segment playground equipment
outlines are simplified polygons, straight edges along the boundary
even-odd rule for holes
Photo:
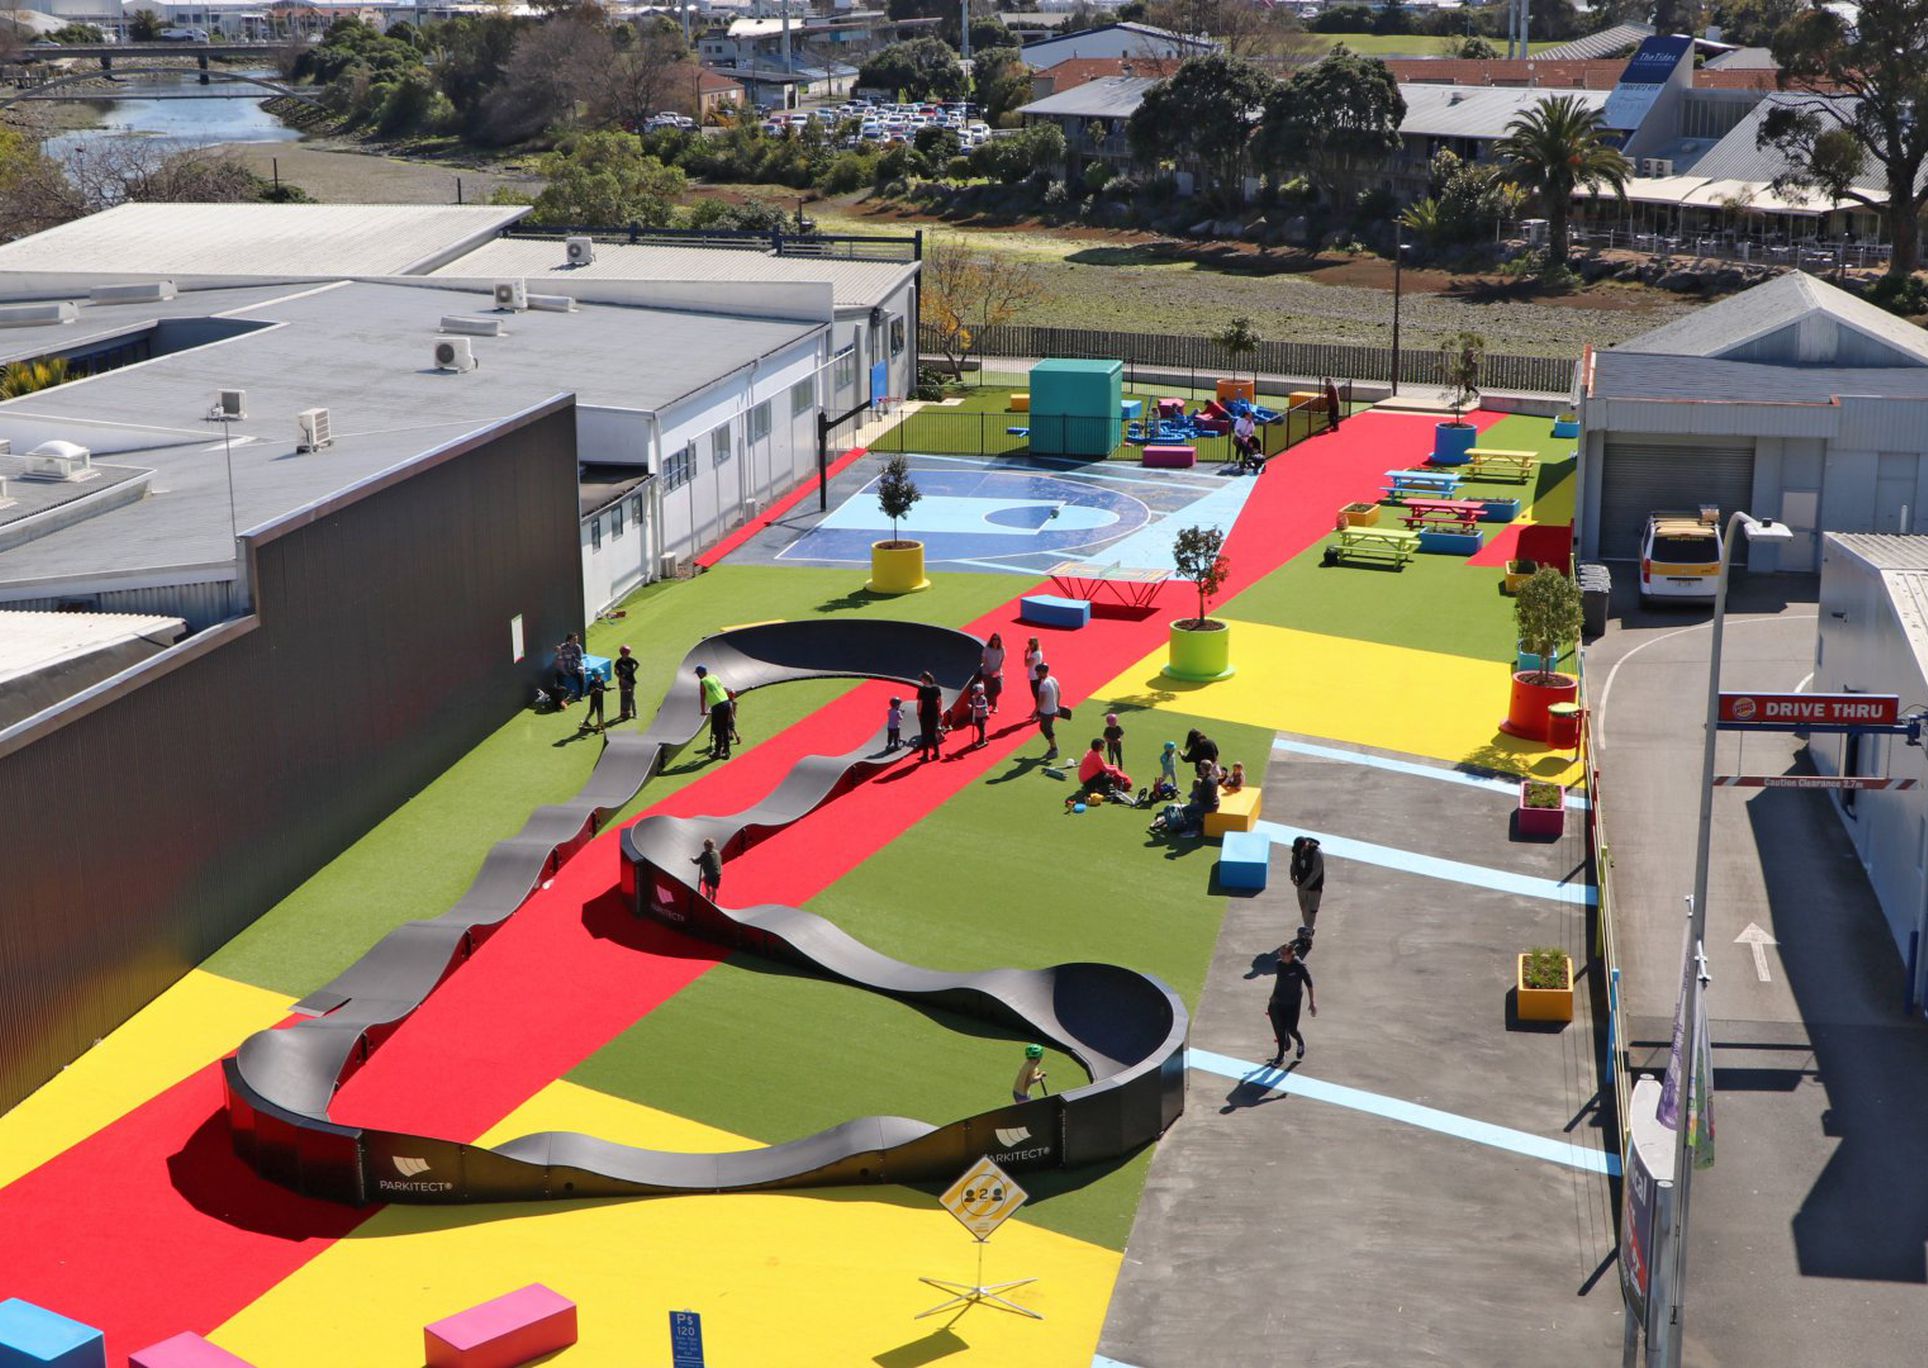
[[[1030,449],[1034,454],[1106,457],[1116,444],[1122,401],[1122,365],[1121,361],[1048,359],[1038,362],[1030,371]]]
[[[589,782],[573,801],[537,809],[520,834],[496,844],[467,894],[445,915],[397,927],[333,981],[294,1006],[311,1019],[252,1035],[223,1066],[233,1144],[241,1158],[265,1177],[306,1195],[357,1205],[378,1202],[449,1204],[949,1180],[980,1156],[1010,1168],[1063,1168],[1117,1159],[1159,1136],[1183,1111],[1188,1013],[1175,992],[1148,975],[1098,961],[961,974],[928,970],[890,959],[809,912],[774,904],[731,912],[697,893],[689,854],[711,838],[728,859],[809,814],[860,773],[895,765],[907,752],[885,752],[883,730],[844,755],[805,757],[757,806],[724,816],[646,818],[621,833],[621,892],[637,913],[699,939],[777,959],[852,986],[998,1023],[1060,1046],[1089,1072],[1090,1084],[935,1126],[899,1117],[865,1116],[786,1144],[714,1154],[656,1152],[568,1132],[524,1136],[491,1148],[446,1138],[337,1123],[327,1115],[339,1081],[385,1039],[574,852],[588,842],[704,724],[694,708],[670,704],[642,731],[611,732]],[[769,623],[726,630],[699,643],[680,664],[666,698],[685,705],[695,694],[698,663],[716,670],[739,694],[774,684],[825,678],[882,680],[910,686],[928,668],[951,703],[976,672],[983,643],[968,634],[917,623],[836,619],[827,622]]]

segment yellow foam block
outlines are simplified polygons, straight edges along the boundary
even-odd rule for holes
[[[1571,757],[1498,731],[1509,701],[1511,665],[1235,620],[1231,655],[1238,672],[1231,678],[1201,685],[1178,681],[1162,674],[1165,652],[1161,646],[1092,695],[1132,707],[1150,707],[1344,741],[1569,784],[1581,773]]]
[[[387,1208],[233,1318],[210,1338],[249,1361],[285,1368],[421,1362],[423,1324],[537,1280],[578,1302],[580,1341],[555,1361],[594,1366],[667,1363],[667,1312],[686,1308],[701,1312],[708,1361],[720,1365],[838,1365],[929,1362],[934,1351],[947,1365],[1090,1364],[1121,1255],[1026,1223],[1021,1215],[995,1232],[985,1252],[985,1280],[1039,1279],[1011,1295],[1047,1316],[1043,1321],[976,1309],[957,1324],[912,1319],[944,1298],[918,1276],[974,1280],[977,1249],[968,1233],[929,1196],[906,1188],[888,1187],[587,1202]],[[578,1130],[631,1144],[690,1151],[749,1147],[742,1138],[565,1082],[557,1081],[482,1138],[485,1144],[544,1130]]]
[[[1208,838],[1222,836],[1231,831],[1252,831],[1261,814],[1261,790],[1255,786],[1249,786],[1232,793],[1221,793],[1219,809],[1205,815],[1203,825],[1204,835]]]
[[[292,1001],[289,997],[194,969],[13,1109],[0,1116],[0,1187],[6,1186],[234,1048],[249,1035],[284,1019]]]
[[[1030,400],[1029,392],[1014,392],[1009,395],[1009,412],[1028,413]]]

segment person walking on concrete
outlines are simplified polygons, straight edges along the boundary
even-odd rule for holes
[[[732,703],[728,690],[718,676],[710,672],[706,666],[698,665],[695,671],[699,688],[700,707],[709,719],[711,734],[711,746],[708,754],[712,759],[727,760],[731,755]]]
[[[1035,673],[1037,703],[1036,718],[1048,748],[1043,758],[1048,761],[1058,758],[1059,752],[1055,737],[1055,722],[1059,719],[1061,692],[1059,683],[1051,673],[1048,665],[1040,660]]]
[[[1274,970],[1274,981],[1267,1012],[1278,1045],[1268,1067],[1279,1068],[1289,1042],[1296,1042],[1295,1060],[1303,1060],[1307,1043],[1299,1029],[1302,1002],[1313,1017],[1317,1017],[1316,996],[1312,980],[1292,941],[1277,949]]]
[[[1044,1052],[1043,1047],[1037,1044],[1027,1044],[1024,1051],[1024,1059],[1013,1085],[1013,1102],[1029,1102],[1032,1089],[1046,1086],[1047,1073],[1042,1064]]]
[[[628,645],[621,645],[619,655],[612,667],[617,682],[619,694],[619,722],[630,720],[636,716],[635,703],[635,688],[639,664]]]
[[[1003,672],[1006,654],[1000,634],[993,631],[982,651],[979,669],[979,678],[984,687],[991,715],[997,714],[1003,685]]]
[[[921,760],[938,760],[943,706],[941,689],[935,682],[931,672],[925,670],[921,675],[916,697],[916,703],[919,732],[918,748]]]
[[[1320,844],[1317,839],[1304,835],[1294,838],[1288,875],[1297,892],[1297,898],[1304,925],[1315,928],[1322,896],[1325,870]]]
[[[600,672],[588,677],[586,698],[589,706],[579,727],[579,733],[593,730],[600,733],[604,728],[604,702],[607,687]]]
[[[722,870],[722,858],[713,839],[705,837],[701,853],[692,859],[692,863],[698,866],[699,880],[699,894],[713,903],[718,895]]]

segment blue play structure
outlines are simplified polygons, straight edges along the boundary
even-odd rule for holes
[[[1135,445],[1145,445],[1192,442],[1205,437],[1223,436],[1229,429],[1229,421],[1249,412],[1257,424],[1264,425],[1278,421],[1282,415],[1277,411],[1258,406],[1242,399],[1232,399],[1221,403],[1210,400],[1193,413],[1181,412],[1143,421],[1127,422],[1126,441]]]

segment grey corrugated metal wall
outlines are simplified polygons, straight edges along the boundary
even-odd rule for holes
[[[384,485],[324,510],[311,522],[263,533],[254,564],[256,616],[174,647],[92,708],[79,707],[0,757],[0,826],[8,850],[0,871],[0,1111],[8,1108],[253,920],[503,722],[530,698],[552,643],[582,624],[573,405],[562,399]],[[512,664],[509,622],[523,614],[529,657]]]

